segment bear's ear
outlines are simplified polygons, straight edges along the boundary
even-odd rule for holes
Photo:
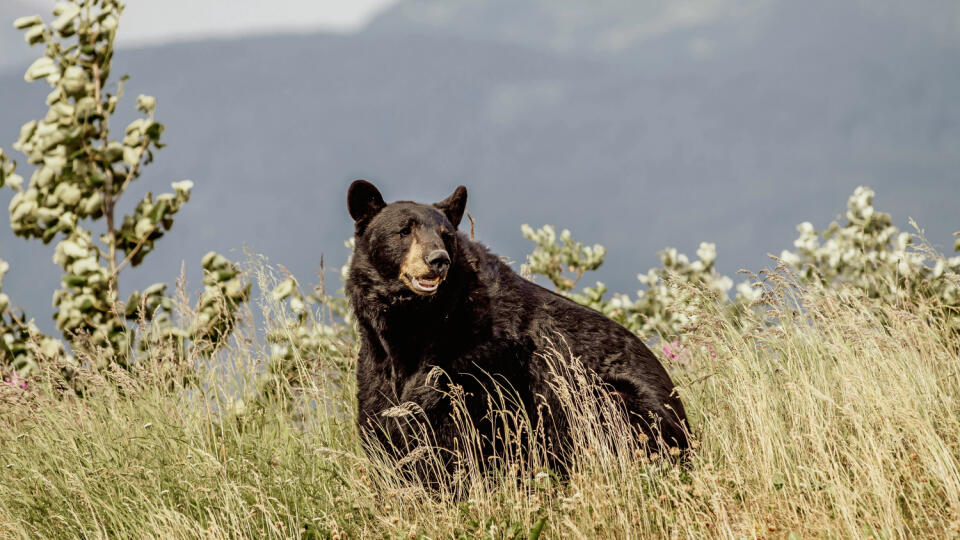
[[[434,205],[444,213],[455,228],[457,228],[463,216],[467,199],[467,189],[462,185],[457,187],[451,195],[442,201]]]
[[[348,189],[347,200],[349,213],[356,223],[359,224],[370,219],[386,206],[386,205],[378,189],[373,184],[361,179],[353,182]]]

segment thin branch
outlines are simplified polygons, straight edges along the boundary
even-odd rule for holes
[[[10,318],[18,327],[29,330],[26,324],[25,324],[15,315],[13,311],[9,309],[4,309],[0,314],[7,314]]]
[[[117,192],[117,199],[124,192],[131,182],[139,172],[138,170],[144,154],[150,141],[149,137],[145,136],[144,140],[138,149],[137,158],[136,162],[132,165],[125,178],[120,188]],[[152,116],[151,121],[152,123]]]
[[[585,274],[586,270],[581,267],[579,267],[576,271],[577,276],[572,282],[570,286],[571,291],[578,284],[581,279]]]
[[[107,224],[107,236],[110,240],[108,261],[111,276],[116,275],[116,250],[114,234],[114,215],[113,180],[112,167],[108,166],[105,172],[105,180],[102,190],[102,208]],[[100,117],[100,125],[101,137],[104,142],[104,148],[106,148],[106,128],[104,122],[104,112],[102,100],[102,92],[99,59],[95,56],[92,63],[94,85],[94,99],[96,103],[98,116]],[[115,296],[116,289],[113,277],[111,277],[109,285],[111,296]]]
[[[151,234],[157,229],[157,225],[155,223],[146,234],[140,238],[138,242],[135,246],[126,256],[116,268],[114,271],[113,278],[115,279],[117,274],[124,266],[128,264],[139,251],[148,239]]]

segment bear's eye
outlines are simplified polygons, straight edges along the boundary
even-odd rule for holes
[[[408,224],[396,234],[400,235],[398,236],[404,237],[408,236],[411,232],[412,228],[410,224]]]

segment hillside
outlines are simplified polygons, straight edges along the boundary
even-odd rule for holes
[[[546,361],[568,367],[542,373],[560,397],[550,413],[573,427],[571,474],[561,480],[549,472],[546,448],[528,415],[510,405],[515,389],[498,385],[511,375],[491,377],[491,416],[501,452],[485,469],[472,455],[490,431],[463,424],[454,432],[467,454],[454,480],[425,491],[419,482],[450,455],[433,450],[433,441],[417,446],[396,463],[368,451],[356,429],[355,335],[348,331],[325,333],[320,354],[289,359],[281,370],[263,369],[270,353],[242,338],[222,353],[218,368],[202,360],[173,363],[162,348],[150,348],[152,358],[131,370],[80,371],[67,383],[56,366],[46,363],[28,379],[0,384],[0,450],[6,464],[0,471],[0,529],[10,538],[138,537],[205,538],[769,538],[953,538],[960,529],[960,378],[951,375],[960,361],[960,345],[934,303],[909,297],[893,304],[862,296],[862,291],[810,287],[799,293],[778,278],[764,296],[763,312],[780,325],[764,329],[759,317],[731,318],[731,311],[698,312],[708,322],[686,334],[690,346],[679,356],[663,357],[690,417],[696,449],[679,465],[670,455],[637,453],[616,397],[593,385],[576,360],[558,352]],[[418,427],[420,416],[411,405],[386,411]],[[62,392],[72,384],[84,385],[84,398],[64,399]],[[273,311],[270,322],[278,328],[292,323]],[[466,407],[460,393],[453,393],[457,411]],[[261,300],[266,310],[278,307],[268,297]]]
[[[554,44],[564,25],[544,25],[538,13],[559,17],[553,2],[531,2],[510,12],[494,2],[464,2],[484,15],[471,18],[472,10],[433,20],[403,12],[440,3],[403,2],[358,34],[287,36],[191,43],[119,51],[116,73],[131,73],[127,96],[150,92],[157,97],[168,144],[137,189],[164,190],[172,180],[196,180],[195,196],[153,258],[158,266],[135,272],[130,287],[175,279],[185,258],[190,282],[199,283],[199,259],[209,248],[227,252],[246,244],[310,281],[323,253],[328,265],[339,264],[347,254],[341,243],[352,233],[344,202],[347,182],[361,176],[377,182],[388,199],[440,200],[461,182],[471,188],[468,209],[477,222],[477,237],[517,261],[530,249],[518,232],[521,223],[552,223],[572,229],[580,240],[605,244],[611,254],[601,276],[613,289],[636,289],[635,274],[655,264],[655,251],[669,245],[691,254],[702,239],[717,242],[722,273],[766,265],[765,254],[790,246],[796,224],[809,219],[822,227],[842,211],[846,196],[860,183],[877,189],[879,209],[892,212],[898,224],[916,217],[933,241],[945,246],[960,225],[955,216],[960,193],[960,102],[960,45],[931,26],[929,14],[916,19],[855,3],[768,3],[739,17],[704,17],[695,24],[674,25],[612,50],[597,48],[593,30],[578,27]],[[0,254],[13,264],[4,289],[43,321],[60,275],[48,247],[13,238],[4,224],[0,229]],[[8,149],[22,122],[43,114],[44,84],[23,84],[21,68],[1,74],[0,141]],[[545,40],[504,38],[507,24]],[[624,15],[614,11],[589,23],[602,30]],[[631,4],[637,21],[646,18],[645,3]],[[133,111],[130,96],[120,110]]]

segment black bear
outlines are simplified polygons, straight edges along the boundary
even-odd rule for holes
[[[542,353],[562,338],[571,353],[602,380],[632,420],[652,441],[648,449],[688,448],[685,411],[663,366],[636,335],[594,310],[587,308],[521,277],[495,255],[457,230],[465,210],[467,191],[462,185],[440,203],[424,204],[408,201],[386,204],[376,186],[359,179],[348,188],[348,210],[355,223],[355,249],[345,287],[358,323],[360,346],[357,368],[358,420],[361,433],[375,437],[398,457],[409,451],[401,423],[384,412],[401,403],[415,402],[432,426],[437,447],[455,450],[458,433],[447,392],[438,389],[428,374],[438,366],[446,373],[447,381],[465,389],[466,409],[477,427],[489,421],[483,383],[493,377],[512,386],[531,419],[541,413],[543,400],[551,400]],[[552,421],[547,434],[561,469],[569,433],[565,422]]]

